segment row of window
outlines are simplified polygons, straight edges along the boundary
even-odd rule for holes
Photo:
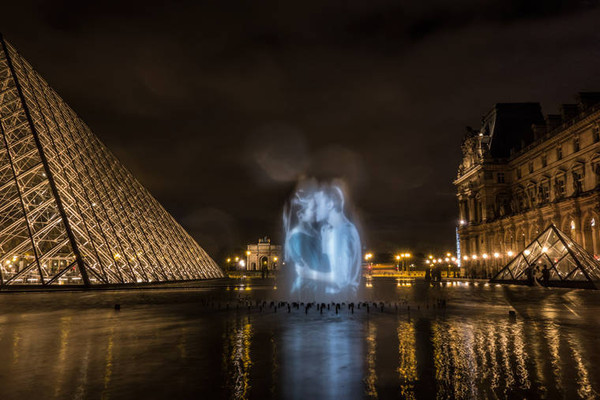
[[[600,127],[597,125],[595,125],[592,130],[592,143],[596,143],[600,142]],[[580,151],[580,138],[576,135],[572,141],[572,153],[576,153]],[[556,160],[561,160],[563,157],[563,146],[561,143],[556,149]],[[541,164],[542,168],[546,167],[548,163],[548,158],[546,153],[541,156]],[[523,175],[522,170],[523,166],[519,166],[516,170],[516,178],[521,179]],[[534,172],[534,165],[533,161],[529,161],[527,168],[530,174]],[[500,177],[498,177],[498,183],[504,183],[504,176],[502,176],[502,182],[500,182]]]
[[[523,210],[537,204],[542,204],[548,202],[550,199],[550,191],[552,184],[554,187],[554,193],[556,198],[563,198],[567,194],[566,183],[566,173],[557,174],[552,183],[549,179],[544,179],[538,186],[531,184],[524,190],[518,190],[515,197],[516,197],[519,210]],[[584,171],[582,166],[573,169],[572,172],[573,192],[583,191],[584,179]]]

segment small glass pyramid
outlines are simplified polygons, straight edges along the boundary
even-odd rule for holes
[[[530,280],[529,270],[537,267],[541,270],[545,265],[549,270],[548,286],[579,287],[596,288],[600,280],[600,263],[582,247],[553,225],[551,225],[492,278],[489,282],[504,283],[529,284]]]

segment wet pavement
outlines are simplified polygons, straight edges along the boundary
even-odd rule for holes
[[[334,303],[319,310],[316,304],[308,309],[297,299],[289,298],[271,281],[219,281],[197,288],[46,293],[0,293],[0,399],[140,399],[279,398],[302,399],[404,398],[428,399],[543,398],[559,399],[598,398],[600,391],[600,293],[596,291],[501,286],[457,282],[438,287],[387,279],[374,279],[360,294],[361,305],[340,304],[338,313]]]

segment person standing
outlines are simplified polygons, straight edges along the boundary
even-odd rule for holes
[[[549,284],[550,275],[550,271],[547,266],[546,264],[543,265],[542,274],[542,281],[543,285],[547,287]]]

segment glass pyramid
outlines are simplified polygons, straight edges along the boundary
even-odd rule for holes
[[[597,284],[600,280],[600,263],[583,248],[554,226],[551,225],[492,278],[491,282],[521,283],[525,284],[529,283],[528,275],[528,269],[538,267],[542,269],[545,264],[550,271],[549,286],[586,287],[597,288]]]
[[[88,127],[13,47],[0,36],[0,285],[97,285],[191,280],[222,277],[221,269],[99,140]]]

